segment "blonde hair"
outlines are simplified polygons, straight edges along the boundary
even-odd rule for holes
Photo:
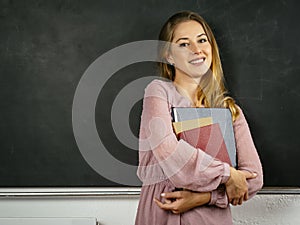
[[[170,46],[168,43],[172,42],[174,37],[174,32],[178,24],[188,21],[193,20],[201,24],[207,36],[208,40],[211,45],[212,49],[212,61],[210,69],[203,77],[198,87],[197,93],[197,97],[196,108],[203,104],[205,107],[220,108],[229,108],[231,112],[233,121],[235,121],[239,115],[239,111],[237,107],[233,98],[228,96],[228,92],[224,84],[225,83],[218,47],[215,38],[211,29],[204,19],[196,13],[188,11],[183,11],[176,14],[169,18],[162,28],[159,35],[159,40],[167,42],[161,49],[160,53],[162,58],[165,59]],[[175,70],[174,66],[168,63],[164,63],[160,62],[159,66],[162,77],[166,78],[170,80],[174,81],[175,77]]]

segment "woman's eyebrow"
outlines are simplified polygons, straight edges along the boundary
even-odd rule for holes
[[[203,35],[206,36],[208,36],[204,33],[200,34],[197,36],[197,38],[203,36]]]
[[[176,43],[181,40],[187,40],[190,38],[186,37],[182,37],[176,40],[178,41],[174,42]],[[206,36],[206,34],[204,33],[200,33],[202,34],[197,35],[197,39],[198,38],[204,35]]]

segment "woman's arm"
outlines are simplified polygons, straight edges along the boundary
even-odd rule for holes
[[[181,213],[200,206],[208,204],[209,205],[214,205],[221,208],[228,208],[228,197],[225,189],[225,185],[220,185],[217,189],[210,192],[202,192],[204,193],[189,191],[188,190],[182,191],[170,192],[166,193],[162,193],[161,197],[165,199],[164,203],[159,201],[158,199],[154,199],[157,205],[162,209],[171,211],[176,214]],[[250,179],[255,178],[255,175],[250,173],[246,171],[240,171],[247,178],[245,179]],[[238,201],[238,204],[242,204],[243,201]]]
[[[248,192],[249,198],[253,197],[263,186],[263,175],[262,166],[255,146],[251,135],[249,127],[242,110],[239,107],[240,114],[234,124],[234,128],[236,144],[237,152],[238,170],[243,171],[248,171],[257,174],[256,178],[247,180],[248,186]]]
[[[221,184],[234,180],[232,175],[230,178],[230,170],[229,165],[213,158],[201,150],[195,148],[182,140],[178,141],[173,131],[171,120],[169,100],[170,97],[164,87],[158,82],[153,82],[146,88],[141,121],[140,140],[140,165],[138,174],[142,181],[149,184],[147,181],[147,176],[151,178],[151,182],[155,182],[152,177],[159,173],[159,169],[162,169],[163,173],[176,187],[180,187],[191,190],[201,192],[209,192],[216,189]],[[158,162],[151,162],[152,166],[149,166],[149,159],[146,155],[150,150],[153,154]],[[241,191],[235,182],[231,182],[231,186],[240,193]],[[159,168],[156,167],[158,163]],[[157,182],[162,181],[158,179]],[[240,195],[243,196],[245,192]]]
[[[138,171],[138,175],[145,184],[160,182],[159,178],[163,175],[171,181],[175,187],[183,188],[200,192],[205,192],[214,190],[221,184],[226,182],[229,178],[230,174],[230,168],[228,164],[216,160],[204,152],[195,148],[183,140],[178,141],[176,136],[173,131],[169,99],[173,96],[168,96],[167,90],[158,82],[153,82],[146,88],[145,92],[141,122],[139,150],[140,154],[140,163]],[[149,166],[150,154],[154,155],[156,161]],[[157,180],[152,178],[157,175]],[[158,172],[161,168],[161,173]]]
[[[252,138],[248,124],[241,108],[239,108],[240,114],[236,121],[235,121],[233,125],[236,143],[237,155],[238,168],[238,172],[244,173],[247,178],[247,183],[248,191],[244,198],[240,197],[240,198],[236,197],[231,193],[229,193],[228,183],[230,183],[230,179],[226,184],[226,189],[220,190],[216,190],[212,192],[211,200],[210,204],[215,205],[221,207],[230,203],[233,205],[241,204],[245,201],[251,198],[262,188],[263,184],[263,173],[261,163],[256,149]],[[248,172],[252,173],[252,177],[250,174],[247,175]]]
[[[210,198],[209,205],[215,205],[221,208],[226,208],[230,202],[234,205],[240,204],[249,198],[253,197],[258,190],[260,190],[263,184],[263,177],[261,164],[256,150],[251,136],[250,131],[243,113],[240,108],[240,116],[234,124],[234,130],[235,132],[238,156],[238,164],[239,172],[244,173],[247,180],[248,192],[250,193],[242,198],[238,198],[234,199],[232,196],[229,200],[224,186],[210,192]],[[206,193],[198,193],[194,192],[193,194],[184,194],[166,193],[167,198],[176,198],[176,196],[181,196],[179,201],[170,203],[168,202],[164,204],[163,203],[157,204],[162,208],[174,210],[174,208],[177,210],[182,211],[188,208],[190,209],[208,203],[203,200],[206,199]],[[250,174],[248,171],[254,172]],[[228,184],[230,180],[225,183]],[[196,198],[193,200],[190,198]]]
[[[234,129],[236,144],[237,151],[238,171],[243,172],[250,172],[255,175],[252,177],[248,177],[247,181],[248,191],[248,195],[243,198],[233,200],[232,195],[226,194],[226,190],[228,193],[228,189],[219,190],[215,190],[212,192],[210,204],[220,206],[228,205],[230,203],[234,205],[242,204],[243,200],[247,200],[252,197],[262,188],[263,184],[263,175],[261,163],[256,149],[246,120],[242,110],[239,107],[240,115],[234,123]],[[255,179],[248,179],[253,178]]]
[[[171,211],[175,214],[183,213],[198,206],[201,206],[209,203],[210,202],[211,194],[210,192],[201,193],[197,192],[187,191],[175,191],[177,192],[162,193],[161,197],[165,198],[164,203],[158,200],[159,199],[154,199],[155,203],[162,209],[166,210]]]

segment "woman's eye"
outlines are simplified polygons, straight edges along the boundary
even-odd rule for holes
[[[199,39],[198,42],[201,43],[207,42],[207,39],[203,38],[201,39]]]
[[[186,47],[190,44],[186,43],[183,43],[179,44],[179,47]]]

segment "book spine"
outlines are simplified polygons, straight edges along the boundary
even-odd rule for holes
[[[177,108],[173,107],[172,106],[171,111],[172,122],[178,122],[177,114],[176,109]]]

